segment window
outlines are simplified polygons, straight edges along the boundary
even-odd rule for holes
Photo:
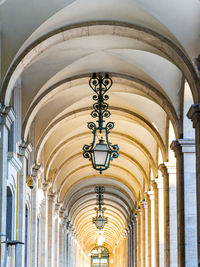
[[[95,247],[91,252],[91,267],[109,267],[109,253],[108,249],[102,246],[97,246],[99,247]]]

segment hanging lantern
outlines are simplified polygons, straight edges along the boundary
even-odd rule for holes
[[[104,227],[107,222],[108,224],[108,217],[107,219],[104,215],[104,210],[105,212],[106,208],[102,208],[103,202],[103,192],[105,192],[105,190],[103,186],[98,186],[100,187],[96,187],[95,191],[97,194],[97,200],[98,208],[95,208],[96,213],[96,217],[92,218],[92,222],[97,226],[95,227],[99,230],[102,230]]]
[[[83,154],[84,158],[88,158],[92,163],[93,168],[97,170],[102,174],[102,171],[108,169],[110,165],[110,161],[114,158],[118,158],[119,154],[119,148],[117,144],[113,145],[109,141],[108,137],[110,130],[114,128],[114,122],[108,122],[104,128],[103,124],[104,122],[103,118],[107,118],[110,116],[110,112],[108,110],[108,105],[105,101],[109,99],[108,95],[106,93],[112,85],[112,80],[107,73],[104,77],[100,74],[97,76],[95,72],[89,82],[90,86],[96,94],[92,97],[96,101],[93,105],[94,110],[92,111],[91,116],[94,118],[98,118],[97,122],[98,126],[97,127],[95,123],[91,122],[88,123],[88,128],[92,131],[93,135],[93,142],[89,145],[83,145]],[[101,135],[101,136],[97,142],[97,135]]]

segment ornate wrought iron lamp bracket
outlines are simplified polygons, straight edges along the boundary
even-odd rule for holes
[[[93,110],[91,113],[92,118],[97,118],[98,127],[94,122],[88,122],[88,128],[92,131],[93,135],[93,140],[91,144],[83,146],[83,154],[84,158],[87,158],[92,161],[92,165],[94,169],[99,170],[101,174],[102,171],[109,168],[110,162],[113,158],[118,158],[119,154],[119,148],[117,144],[113,145],[108,139],[109,132],[114,128],[114,122],[109,122],[103,127],[104,122],[104,118],[108,118],[110,116],[110,112],[108,109],[109,105],[105,102],[110,98],[106,93],[111,87],[113,83],[107,72],[103,77],[100,73],[98,76],[95,72],[92,77],[89,81],[90,86],[95,93],[93,96],[93,100],[96,101],[93,105]],[[97,166],[94,156],[96,140],[98,131],[101,135],[103,131],[105,133],[107,150],[108,156],[107,154],[107,159],[104,166]],[[99,145],[104,145],[103,136],[99,141]]]
[[[107,219],[104,215],[104,211],[106,210],[105,206],[103,209],[102,206],[103,204],[104,206],[103,199],[103,194],[105,191],[105,190],[104,186],[97,186],[95,189],[96,194],[97,192],[97,202],[98,208],[95,208],[96,213],[96,217],[94,217],[92,218],[92,222],[96,225],[97,229],[102,230],[104,227],[107,222],[108,224],[108,217]]]

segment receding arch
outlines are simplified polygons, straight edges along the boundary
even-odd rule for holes
[[[166,149],[163,141],[160,135],[154,126],[140,115],[134,112],[125,109],[114,107],[110,107],[110,110],[114,110],[120,112],[118,113],[126,114],[130,115],[132,120],[136,119],[136,121],[139,121],[143,128],[144,127],[151,134],[157,143],[158,143],[162,153],[163,158],[166,162]],[[53,131],[57,128],[58,124],[59,124],[64,121],[69,117],[74,115],[74,112],[69,112],[69,113],[63,116],[57,120],[47,127],[39,141],[35,152],[35,160],[37,164],[39,162],[40,154],[45,143],[47,139]],[[77,113],[81,113],[79,115],[86,111],[91,109],[83,108],[85,109],[78,110]]]
[[[9,105],[11,94],[14,86],[18,78],[26,67],[37,55],[55,43],[64,41],[68,38],[74,38],[92,35],[98,35],[102,34],[106,35],[110,34],[122,36],[140,40],[155,47],[167,56],[184,74],[190,84],[195,104],[200,100],[200,83],[194,67],[188,57],[182,49],[167,38],[160,34],[146,27],[128,23],[112,21],[90,21],[92,22],[79,23],[59,28],[48,33],[39,38],[27,47],[14,61],[10,67],[3,81],[2,87],[1,100],[5,105]],[[48,39],[52,40],[48,44]],[[54,41],[54,36],[56,37]]]
[[[172,122],[177,137],[178,139],[179,133],[179,120],[176,112],[174,108],[169,99],[167,99],[165,95],[153,86],[146,82],[134,77],[123,74],[115,73],[111,73],[114,82],[122,84],[122,86],[127,83],[133,88],[137,88],[139,92],[143,92],[146,96],[148,98],[160,105],[163,110],[167,113],[169,117]],[[56,93],[59,87],[66,84],[68,86],[72,87],[74,82],[77,86],[77,82],[83,83],[81,82],[86,80],[84,79],[87,78],[87,83],[89,78],[93,74],[88,73],[80,75],[70,77],[58,82],[51,86],[40,95],[38,97],[31,105],[27,113],[23,123],[22,132],[23,140],[27,140],[29,128],[37,112],[43,104],[43,103],[47,101],[50,96],[52,96],[52,92]]]
[[[63,189],[66,183],[66,182],[70,182],[67,180],[72,179],[72,178],[76,173],[77,172],[81,170],[82,171],[87,168],[92,166],[89,164],[84,164],[84,165],[75,170],[74,170],[67,175],[67,176],[61,184],[59,190],[59,199],[62,200],[62,195],[61,197]],[[136,177],[129,171],[127,170],[123,167],[116,165],[112,164],[112,167],[115,167],[123,171],[128,174],[132,179],[133,177],[133,180],[136,184],[139,190],[140,193],[142,190],[142,188]],[[130,188],[132,187],[133,192],[135,192],[134,195],[136,198],[136,194],[135,187],[134,189],[131,185]],[[122,180],[118,177],[115,177],[115,179],[117,179]],[[89,175],[88,178],[90,177]],[[114,180],[114,177],[113,178]]]
[[[133,137],[128,135],[122,134],[118,132],[113,131],[112,134],[112,135],[120,138],[131,144],[135,146],[143,153],[150,163],[154,174],[156,177],[157,173],[156,168],[156,164],[151,154],[148,150],[143,144]],[[72,143],[76,138],[83,137],[88,135],[88,133],[83,133],[76,135],[64,141],[55,148],[55,150],[53,150],[47,161],[47,163],[45,169],[45,177],[49,178],[48,177],[49,171],[51,167],[51,165],[56,155],[64,146],[69,144],[72,140]]]
[[[134,207],[134,204],[135,200],[133,194],[127,186],[119,181],[111,179],[108,178],[110,177],[103,178],[97,177],[93,179],[85,179],[76,183],[69,189],[65,195],[65,198],[63,202],[63,209],[66,210],[66,211],[68,215],[68,204],[75,194],[79,194],[81,188],[82,195],[83,194],[85,194],[89,192],[94,194],[94,186],[96,186],[100,184],[105,187],[107,192],[113,191],[118,193],[118,195],[123,196],[123,199],[128,199],[125,201],[130,203],[128,204],[130,207]]]

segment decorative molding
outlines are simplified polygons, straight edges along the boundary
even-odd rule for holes
[[[44,168],[42,166],[35,163],[32,168],[31,175],[32,173],[32,176],[36,178],[37,177],[43,172]]]
[[[163,177],[167,177],[169,173],[170,174],[176,174],[176,163],[167,162],[163,162],[165,163],[160,164],[158,168],[161,172],[163,176]]]
[[[171,144],[170,147],[174,152],[176,157],[181,153],[195,153],[195,140],[193,139],[176,139],[178,140],[174,140]]]
[[[164,185],[164,181],[163,177],[161,177],[156,179],[155,178],[155,182],[157,186],[157,189],[163,189]]]
[[[174,142],[173,140],[170,146],[170,147],[174,152],[176,158],[178,158],[182,152],[182,147],[178,140],[174,140]]]
[[[84,22],[63,26],[47,33],[33,42],[19,55],[15,59],[9,69],[4,79],[2,86],[1,101],[4,103],[9,103],[10,98],[12,91],[14,85],[23,71],[31,61],[35,59],[44,49],[44,43],[46,44],[45,49],[47,49],[57,43],[61,43],[67,40],[74,38],[82,37],[90,35],[91,36],[106,34],[111,34],[139,40],[156,48],[167,56],[173,63],[179,67],[191,86],[192,93],[195,101],[199,98],[199,89],[200,83],[197,78],[198,78],[197,73],[191,61],[182,49],[172,41],[161,34],[141,25],[115,21],[91,21],[89,22]],[[47,42],[49,38],[52,42]]]
[[[62,202],[56,202],[55,205],[55,212],[58,213],[60,212],[60,209],[62,205]]]
[[[48,181],[47,180],[43,180],[41,184],[41,186],[44,192],[50,191],[49,190],[52,184]]]
[[[16,115],[12,107],[6,106],[2,106],[0,103],[0,124],[1,124],[5,125],[8,130],[10,130],[11,124],[15,121],[16,117]]]
[[[187,114],[187,116],[191,121],[192,119],[193,124],[194,129],[195,128],[197,127],[199,122],[200,122],[200,102],[197,104],[192,104]]]
[[[19,156],[25,157],[27,160],[30,153],[31,153],[33,148],[31,144],[32,143],[28,143],[26,142],[21,140],[19,144]]]
[[[150,200],[154,200],[154,191],[148,191],[148,193]]]
[[[151,181],[151,183],[153,190],[156,190],[157,188],[157,184],[155,180]]]
[[[60,221],[62,222],[65,210],[61,207],[60,206],[59,212],[59,216],[62,220]]]
[[[17,170],[15,171],[20,171],[22,168],[22,164],[18,157],[17,156],[14,152],[8,152],[8,162]]]
[[[178,141],[182,148],[182,152],[185,153],[195,153],[195,140],[193,139],[178,139]]]
[[[48,201],[50,202],[54,202],[56,200],[57,196],[58,195],[49,191],[48,194]]]
[[[194,59],[194,63],[196,68],[200,75],[200,53],[198,57]]]

